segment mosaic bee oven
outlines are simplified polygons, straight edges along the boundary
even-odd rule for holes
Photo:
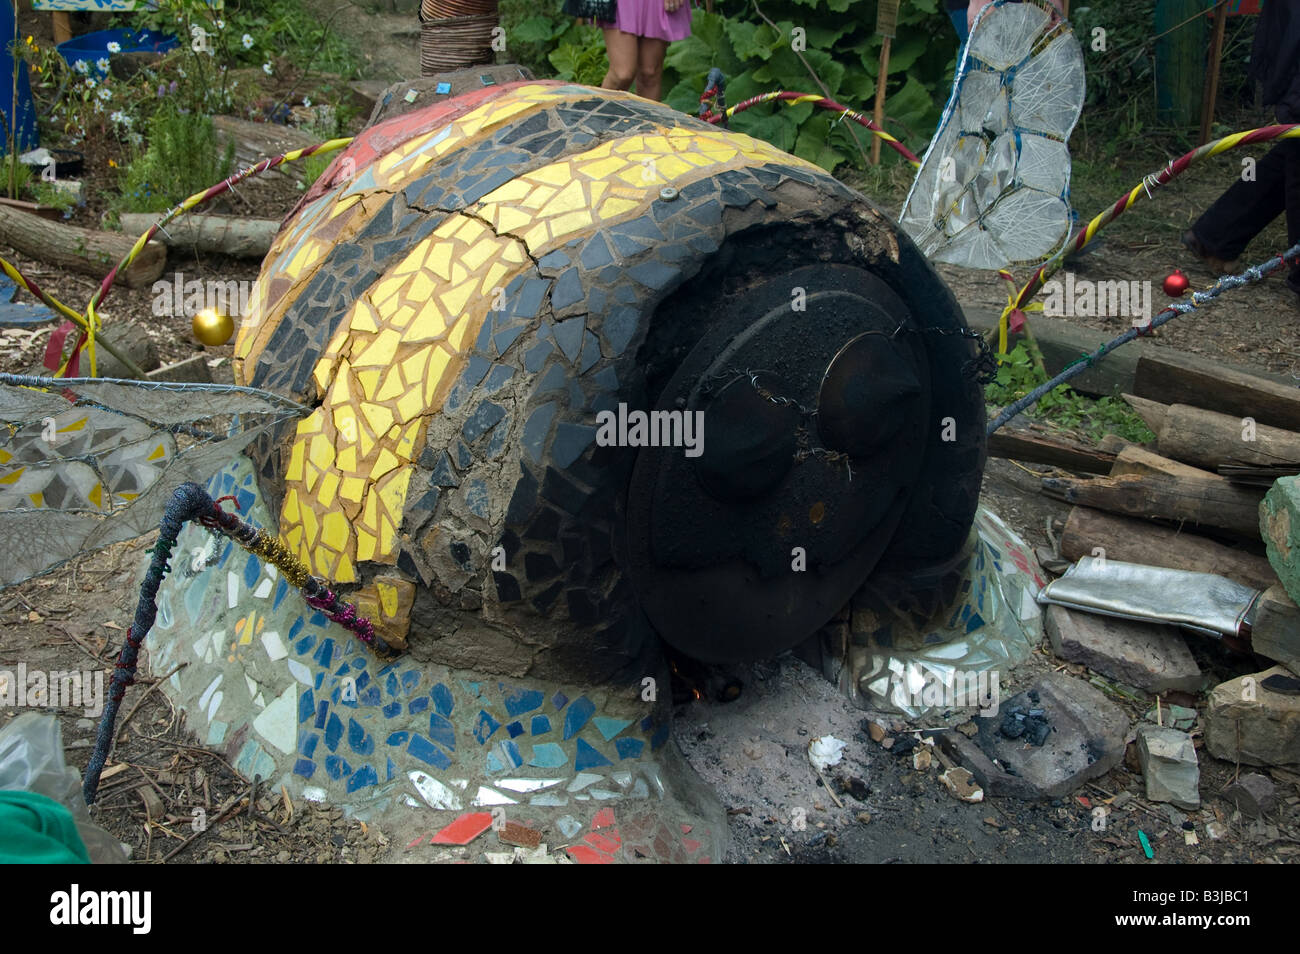
[[[210,493],[234,496],[250,522],[273,527],[314,573],[338,583],[406,654],[382,661],[300,599],[273,568],[191,525],[178,544],[195,557],[163,583],[151,665],[168,678],[191,729],[241,771],[415,835],[415,850],[475,841],[499,809],[541,830],[574,860],[710,860],[725,852],[726,816],[670,744],[668,675],[657,636],[706,661],[767,657],[819,633],[824,671],[853,698],[908,710],[906,691],[926,672],[1010,664],[1030,646],[1009,614],[1032,614],[1031,579],[1006,528],[975,518],[983,452],[983,408],[970,365],[974,352],[953,297],[884,215],[819,169],[767,145],[626,94],[530,81],[486,88],[371,125],[332,165],[286,222],[267,260],[236,344],[236,381],[295,396],[314,411],[211,477]],[[649,446],[637,414],[681,421],[665,446]]]

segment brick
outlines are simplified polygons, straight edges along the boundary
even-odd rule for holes
[[[1052,604],[1046,610],[1044,622],[1054,653],[1063,659],[1082,664],[1100,674],[1155,693],[1177,690],[1195,693],[1201,689],[1202,675],[1181,634],[1174,627],[1120,619],[1068,609]]]
[[[1263,681],[1274,675],[1295,678],[1285,667],[1277,666],[1268,670],[1227,681],[1211,690],[1204,719],[1204,736],[1207,749],[1215,756],[1230,762],[1240,762],[1253,765],[1300,765],[1300,696],[1277,693],[1264,688]]]

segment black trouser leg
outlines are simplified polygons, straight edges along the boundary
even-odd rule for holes
[[[1300,242],[1300,140],[1288,140],[1278,144],[1277,150],[1286,149],[1285,180],[1285,201],[1288,237],[1288,248]],[[1287,283],[1293,291],[1300,293],[1300,265],[1291,270]]]
[[[1194,223],[1192,230],[1207,252],[1228,262],[1238,258],[1251,240],[1285,209],[1290,209],[1287,198],[1293,176],[1300,185],[1300,173],[1292,171],[1296,163],[1296,147],[1300,147],[1300,142],[1288,140],[1278,144],[1256,163],[1254,181],[1237,181]],[[1292,213],[1288,212],[1289,228],[1294,228]]]

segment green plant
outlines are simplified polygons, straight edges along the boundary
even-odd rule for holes
[[[37,179],[29,182],[29,192],[35,202],[43,206],[64,211],[69,210],[75,206],[76,201],[71,193],[59,188],[52,183]]]
[[[230,141],[223,150],[219,147],[214,125],[209,116],[170,109],[157,114],[150,132],[148,147],[128,164],[122,173],[119,211],[158,212],[167,210],[185,198],[227,177],[234,166],[234,144]]]
[[[716,13],[694,10],[691,36],[670,45],[665,62],[666,103],[694,115],[708,70],[718,66],[727,77],[727,103],[732,104],[763,92],[782,89],[823,93],[807,67],[815,71],[830,98],[869,113],[875,91],[882,38],[875,33],[876,0],[762,0],[719,0]],[[919,152],[937,123],[951,83],[958,43],[938,0],[914,0],[899,7],[897,35],[892,42],[885,127]],[[555,12],[559,0],[542,0],[542,9],[523,7],[523,0],[509,0],[502,7],[509,52],[514,55],[519,43],[535,69],[542,59],[536,51],[550,49],[546,59],[562,79],[598,85],[607,69],[601,34]],[[831,170],[844,161],[863,166],[860,152],[848,127],[828,112],[805,103],[799,106],[763,105],[736,115],[730,127],[765,140]],[[871,136],[855,126],[858,141],[865,146]]]
[[[608,69],[608,60],[605,52],[602,32],[593,26],[578,26],[567,32],[568,39],[549,54],[549,61],[556,69],[559,77],[569,81],[596,86],[600,85]]]
[[[309,188],[327,169],[335,157],[336,153],[330,153],[323,155],[311,155],[299,160],[303,169],[304,181],[303,188]]]
[[[1113,433],[1131,442],[1142,443],[1154,439],[1154,435],[1145,424],[1123,401],[1110,397],[1093,399],[1077,393],[1066,385],[1060,385],[1042,397],[1027,413],[1056,425],[1082,431],[1095,441],[1107,433]],[[1048,380],[1036,367],[1024,343],[1015,346],[1009,354],[999,355],[999,367],[996,378],[985,389],[985,401],[999,407],[1010,405]]]
[[[18,160],[18,150],[10,147],[5,156],[4,165],[5,189],[10,199],[16,199],[27,186],[33,171],[30,166]]]

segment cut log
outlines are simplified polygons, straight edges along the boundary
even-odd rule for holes
[[[1139,356],[1134,393],[1139,396],[1166,404],[1184,404],[1215,411],[1239,418],[1251,417],[1258,423],[1300,432],[1300,390],[1220,363],[1182,353],[1175,357],[1150,353]]]
[[[1237,417],[1176,403],[1168,407],[1163,424],[1158,433],[1157,446],[1161,455],[1215,471],[1222,464],[1244,464],[1274,467],[1300,465],[1300,434]]]
[[[1252,647],[1255,652],[1284,665],[1293,672],[1300,676],[1300,609],[1280,584],[1266,589],[1257,602],[1252,627]]]
[[[266,255],[280,226],[280,221],[275,219],[242,218],[214,215],[192,215],[178,218],[157,233],[155,238],[170,247],[180,247],[208,253],[215,253],[248,258],[261,258]],[[146,232],[158,220],[159,216],[140,213],[123,213],[120,217],[123,233],[134,238]]]
[[[1158,435],[1163,425],[1168,406],[1163,404],[1145,399],[1129,393],[1124,393],[1122,398],[1144,422],[1152,432]]]
[[[1192,523],[1199,526],[1219,528],[1248,539],[1259,539],[1259,503],[1263,495],[1249,489],[1236,487],[1212,474],[1206,479],[1154,473],[1092,478],[1093,479],[1045,477],[1042,482],[1043,492],[1071,504],[1091,506],[1127,516]]]
[[[1161,456],[1138,445],[1129,444],[1118,452],[1110,472],[1110,476],[1118,476],[1127,474],[1138,475],[1163,475],[1177,478],[1198,479],[1218,482],[1220,486],[1229,486],[1229,482],[1219,475]]]
[[[1046,427],[1035,422],[1020,423],[1021,419],[1017,419],[989,436],[988,451],[991,456],[1016,460],[1054,465],[1068,470],[1102,474],[1109,472],[1116,455],[1098,449],[1059,430]]]
[[[129,253],[135,241],[119,234],[86,229],[54,222],[0,205],[0,244],[8,245],[20,253],[50,265],[102,279],[108,271]],[[149,242],[129,267],[118,273],[116,281],[134,289],[149,285],[161,275],[166,262],[166,249],[161,243]]]
[[[1216,574],[1254,588],[1265,589],[1278,583],[1277,577],[1266,559],[1183,531],[1111,514],[1085,507],[1075,507],[1070,513],[1061,538],[1062,557],[1073,561],[1085,556],[1094,556],[1094,548],[1100,548],[1109,559],[1140,564]]]
[[[221,148],[225,149],[228,142],[234,141],[236,168],[244,168],[266,158],[272,158],[288,151],[299,149],[319,142],[320,138],[293,127],[267,123],[258,123],[229,116],[214,116],[213,121]],[[291,181],[296,184],[305,182],[305,171],[301,162],[287,163],[259,175],[256,179]]]

